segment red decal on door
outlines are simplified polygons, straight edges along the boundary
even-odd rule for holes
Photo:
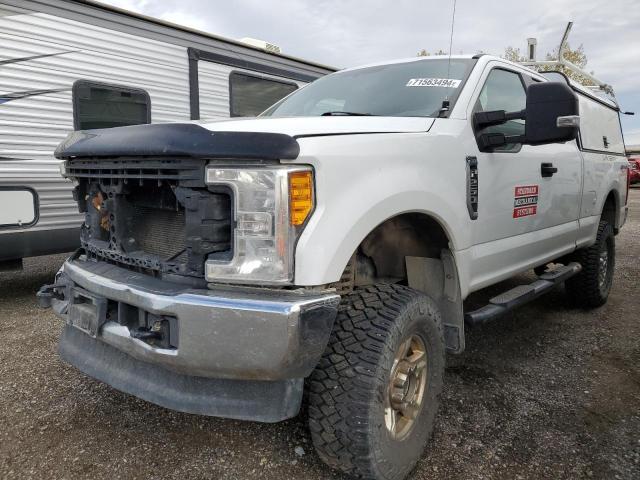
[[[513,219],[534,215],[537,213],[537,209],[539,189],[538,185],[526,185],[524,186],[516,186],[514,193],[514,204]]]
[[[513,218],[519,218],[527,216],[535,215],[537,212],[537,206],[532,206],[528,207],[523,207],[515,208],[513,212]]]
[[[516,186],[515,189],[515,197],[527,196],[534,195],[538,195],[539,191],[538,185],[529,185],[527,186]]]

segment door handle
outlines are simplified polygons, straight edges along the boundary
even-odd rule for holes
[[[541,166],[541,176],[544,177],[551,177],[556,173],[558,172],[558,168],[554,167],[552,163],[542,163]]]

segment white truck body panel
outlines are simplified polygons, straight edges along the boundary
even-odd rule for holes
[[[580,140],[584,149],[599,151],[605,151],[625,155],[625,150],[624,143],[620,127],[620,122],[619,117],[616,111],[602,104],[592,100],[583,95],[578,94],[581,115],[580,136]]]
[[[286,133],[298,138],[302,152],[294,162],[314,166],[316,186],[316,208],[297,243],[295,258],[295,284],[305,286],[322,285],[336,282],[359,244],[374,228],[392,217],[409,212],[421,212],[434,218],[447,233],[457,264],[463,298],[469,293],[555,259],[593,242],[604,203],[610,192],[614,192],[617,201],[616,228],[624,221],[626,171],[624,157],[615,154],[622,141],[617,112],[579,94],[586,136],[597,137],[598,120],[606,109],[606,130],[611,142],[611,152],[590,152],[576,141],[539,146],[525,145],[515,151],[483,153],[478,150],[471,122],[474,106],[489,73],[496,67],[527,75],[533,81],[548,81],[543,77],[519,65],[489,56],[479,57],[448,119],[365,117],[266,118],[205,124],[208,129]],[[471,220],[466,206],[465,189],[465,158],[470,155],[478,158],[480,184],[478,220]],[[516,219],[517,187],[535,187],[537,212]],[[551,177],[541,177],[541,163],[552,163],[559,171]]]
[[[359,117],[337,116],[335,117],[313,117],[305,118],[303,122],[298,118],[269,118],[235,119],[206,123],[201,123],[203,127],[213,131],[243,131],[273,133],[281,133],[296,137],[356,134],[395,133],[428,132],[436,119],[421,117]]]

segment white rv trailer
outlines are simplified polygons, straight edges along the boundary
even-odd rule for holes
[[[72,195],[71,183],[62,178],[52,151],[71,130],[101,128],[141,123],[223,119],[236,116],[253,116],[301,86],[331,72],[332,68],[273,52],[273,48],[259,48],[92,2],[68,0],[0,0],[0,269],[19,265],[22,258],[72,250],[79,245],[79,226],[82,220]]]

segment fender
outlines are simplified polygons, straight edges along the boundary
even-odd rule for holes
[[[312,164],[315,170],[317,207],[297,244],[295,259],[295,283],[301,286],[316,286],[338,281],[350,258],[367,235],[386,220],[404,213],[419,213],[428,215],[440,224],[449,239],[449,247],[453,252],[469,247],[470,241],[469,218],[464,195],[451,197],[453,191],[465,191],[465,157],[460,155],[461,162],[442,162],[438,147],[442,147],[437,137],[424,133],[380,134],[311,138],[299,139],[302,152],[296,163]],[[304,150],[324,152],[322,159],[306,155]],[[359,152],[349,158],[343,152]],[[424,152],[434,152],[426,159]],[[392,142],[389,135],[396,137]],[[316,142],[324,142],[320,147]]]
[[[434,218],[443,228],[450,242],[450,248],[455,251],[459,242],[454,235],[455,228],[442,219],[453,218],[454,213],[444,206],[444,201],[427,192],[421,191],[408,191],[381,200],[369,208],[360,216],[352,215],[346,208],[344,212],[328,213],[328,208],[318,208],[297,244],[296,253],[296,285],[321,285],[338,281],[349,260],[358,247],[371,231],[387,220],[404,213],[421,213]],[[340,223],[344,226],[346,217],[359,219],[339,235],[333,235]],[[437,211],[415,208],[417,204],[441,204],[444,211]],[[339,220],[334,221],[331,217]],[[466,209],[462,211],[466,214]]]

